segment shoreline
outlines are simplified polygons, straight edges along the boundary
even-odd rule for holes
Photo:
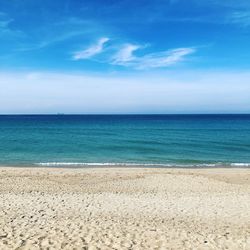
[[[223,168],[197,169],[163,168],[78,168],[0,167],[0,226],[2,230],[0,234],[0,249],[97,249],[233,249],[247,249],[250,244],[250,169],[242,168]]]
[[[84,164],[79,163],[81,164],[75,164],[22,164],[18,165],[12,164],[8,165],[0,164],[0,168],[17,168],[17,169],[21,168],[25,168],[30,169],[30,168],[39,169],[74,169],[89,169],[93,168],[99,169],[97,168],[104,169],[106,168],[109,169],[119,168],[124,169],[129,169],[133,168],[138,169],[186,169],[194,169],[192,170],[199,169],[250,169],[250,163],[241,163],[223,164],[219,165],[215,164],[196,164],[198,165],[192,164],[189,165],[167,164],[118,164],[114,163],[110,164],[102,163],[94,164],[96,163]]]

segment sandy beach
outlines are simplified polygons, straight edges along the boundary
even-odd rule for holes
[[[250,249],[250,169],[174,169],[124,168],[55,169],[37,168],[14,168],[0,167],[0,249],[144,249]]]

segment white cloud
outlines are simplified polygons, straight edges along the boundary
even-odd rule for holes
[[[250,109],[250,84],[249,86],[250,74],[248,71],[244,72],[217,72],[201,71],[187,72],[173,71],[166,73],[165,71],[160,74],[152,74],[145,72],[141,72],[129,75],[109,75],[105,74],[101,76],[81,74],[73,74],[38,72],[16,73],[18,72],[0,73],[0,113],[114,113],[225,113],[233,113],[242,112],[249,113]]]
[[[131,44],[127,44],[123,46],[123,47],[112,59],[112,64],[133,67],[138,69],[155,68],[167,67],[171,65],[175,64],[184,60],[185,56],[186,56],[195,52],[196,50],[193,48],[179,48],[160,52],[154,53],[150,53],[143,56],[134,56],[133,52],[143,47],[140,46]]]
[[[195,52],[195,48],[177,48],[179,49],[175,49],[158,53],[155,53],[149,54],[143,57],[138,59],[138,64],[135,66],[140,69],[149,68],[155,68],[166,67],[172,65],[173,65],[184,60],[184,57]]]
[[[104,44],[108,42],[110,38],[104,37],[100,39],[99,39],[97,43],[84,50],[75,52],[73,55],[72,59],[75,60],[87,59],[93,57],[93,56],[98,54],[102,52],[104,47]]]
[[[118,51],[112,56],[110,56],[110,59],[106,59],[106,62],[115,65],[130,67],[136,69],[161,68],[170,66],[178,63],[184,60],[186,56],[196,52],[196,48],[178,48],[170,50],[162,51],[154,53],[150,53],[139,56],[135,55],[135,51],[144,49],[146,46],[135,44],[127,43],[122,45]],[[95,55],[99,54],[103,51],[103,47],[105,43],[110,40],[107,38],[101,38],[97,43],[86,49],[82,51],[76,52],[73,56],[73,60],[89,59]]]
[[[131,44],[125,44],[115,55],[113,58],[113,64],[124,65],[128,64],[127,63],[132,61],[136,59],[136,58],[133,54],[133,52],[141,48],[142,47],[137,45]]]

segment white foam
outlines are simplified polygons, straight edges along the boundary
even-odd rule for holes
[[[174,163],[170,164],[164,163],[132,163],[124,162],[126,163],[116,162],[108,162],[104,163],[96,162],[97,163],[91,162],[39,162],[41,163],[37,163],[34,165],[45,166],[73,166],[138,166],[167,167],[205,167],[203,168],[210,167],[222,167],[226,166],[237,167],[250,167],[250,163],[224,163],[220,162],[216,163],[210,163],[190,164],[182,164]]]
[[[36,163],[36,165],[45,166],[175,166],[172,164],[158,164],[150,163],[152,164],[146,163],[96,163],[78,162],[39,162],[41,163]]]
[[[238,167],[236,166],[241,167],[246,167],[250,166],[250,163],[232,163],[229,165],[234,166],[235,166]]]

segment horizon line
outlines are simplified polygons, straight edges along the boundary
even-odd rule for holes
[[[113,116],[117,115],[121,116],[122,115],[126,116],[129,115],[133,116],[146,115],[250,115],[250,113],[19,113],[5,113],[1,114],[0,112],[0,116],[72,116],[70,115],[81,116],[104,116],[113,115]]]

